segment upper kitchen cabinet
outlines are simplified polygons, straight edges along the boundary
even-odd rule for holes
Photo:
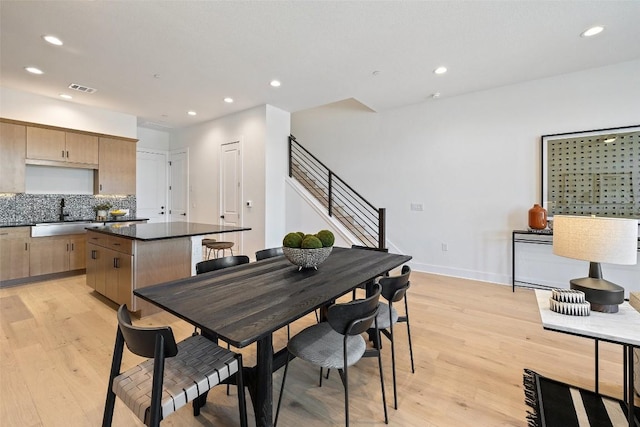
[[[95,188],[94,194],[103,194],[134,195],[136,191],[136,141],[129,139],[123,139],[99,137],[99,164],[94,181]]]
[[[28,164],[85,168],[94,169],[98,167],[98,137],[81,133],[38,127],[27,126],[27,139],[26,162]]]
[[[88,135],[74,132],[65,132],[66,156],[66,161],[68,162],[89,164],[94,168],[99,162],[99,140],[97,136]]]
[[[0,193],[25,193],[25,170],[24,166],[25,162],[26,142],[26,126],[10,123],[0,122]]]

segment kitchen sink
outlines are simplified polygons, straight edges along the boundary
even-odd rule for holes
[[[87,228],[96,228],[105,225],[101,222],[97,223],[90,221],[63,221],[59,222],[54,222],[38,223],[34,226],[31,226],[31,237],[43,237],[63,235],[80,234],[85,233]]]

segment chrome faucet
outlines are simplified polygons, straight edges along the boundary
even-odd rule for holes
[[[65,204],[65,200],[66,199],[62,198],[60,204],[60,212],[59,219],[60,221],[64,221],[65,219],[65,217],[69,216],[69,214],[64,212]]]

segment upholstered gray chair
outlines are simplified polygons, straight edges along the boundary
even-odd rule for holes
[[[377,329],[376,319],[381,288],[376,283],[372,295],[366,299],[331,305],[327,311],[327,320],[308,327],[296,335],[289,341],[287,348],[289,353],[286,364],[278,401],[274,426],[277,424],[287,373],[292,356],[305,360],[320,367],[320,387],[322,383],[323,368],[337,369],[344,387],[345,421],[347,427],[349,423],[349,400],[348,367],[354,364],[364,357],[377,357],[378,361],[385,421],[388,422],[382,365],[379,349],[367,349],[365,340],[361,334],[373,326]]]
[[[397,276],[386,276],[381,278],[378,282],[382,288],[381,296],[389,303],[380,302],[377,318],[378,340],[382,334],[389,339],[391,343],[392,371],[393,375],[394,404],[394,408],[397,409],[396,373],[395,354],[394,323],[406,323],[407,327],[408,340],[412,373],[415,373],[412,348],[407,297],[406,293],[410,285],[409,277],[412,269],[407,265],[402,267],[401,274]],[[405,316],[400,316],[393,304],[404,300]]]
[[[247,426],[245,399],[242,378],[242,355],[228,351],[200,335],[194,335],[176,344],[171,327],[133,327],[126,305],[121,305],[117,311],[118,326],[103,418],[103,427],[111,426],[116,396],[120,398],[146,426],[159,426],[161,420],[188,403],[193,402],[194,417],[199,415],[201,407],[205,404],[208,391],[230,377],[235,375],[238,386],[238,402],[241,426]],[[125,344],[132,353],[149,359],[123,373],[119,373]]]

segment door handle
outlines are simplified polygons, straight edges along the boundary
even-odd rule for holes
[[[163,212],[158,213],[161,215],[162,215],[166,214]]]
[[[221,215],[220,218],[223,219],[226,217],[223,215]]]
[[[114,260],[113,267],[116,268],[120,268],[120,265],[119,258],[114,258]]]
[[[180,215],[185,216],[186,216],[186,213],[183,213]]]
[[[91,259],[97,259],[97,250],[92,250],[91,253]]]

